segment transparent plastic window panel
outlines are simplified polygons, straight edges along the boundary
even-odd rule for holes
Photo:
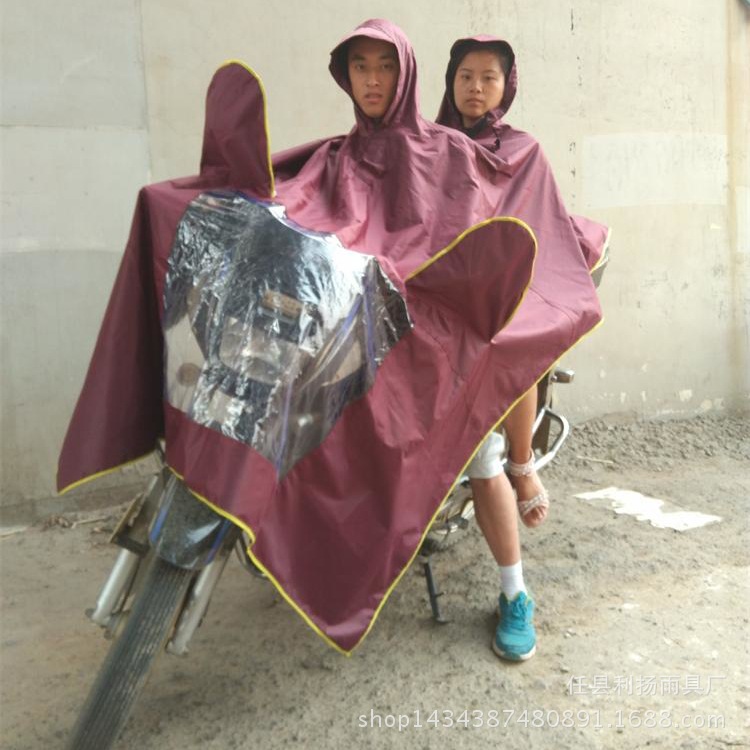
[[[304,229],[285,219],[282,207],[231,193],[206,193],[193,200],[180,222],[170,256],[165,288],[165,336],[166,398],[170,404],[198,423],[251,446],[274,464],[280,478],[326,437],[348,404],[367,393],[386,354],[411,327],[405,302],[373,257],[346,249],[332,236]]]

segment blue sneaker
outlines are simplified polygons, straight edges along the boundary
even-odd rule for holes
[[[509,601],[503,592],[499,598],[500,621],[496,629],[492,645],[493,651],[502,658],[514,661],[521,661],[529,659],[534,655],[536,648],[536,633],[533,624],[534,602],[523,592],[519,592],[513,600]]]

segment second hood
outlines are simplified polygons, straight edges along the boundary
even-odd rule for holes
[[[329,69],[333,77],[340,87],[351,97],[354,104],[358,128],[367,132],[375,128],[375,121],[366,115],[354,101],[348,73],[347,51],[349,42],[355,37],[361,36],[391,43],[396,47],[400,69],[396,93],[388,110],[382,119],[382,126],[403,125],[415,127],[419,119],[416,62],[412,46],[405,33],[396,24],[384,19],[372,19],[365,21],[343,38],[331,53]]]
[[[510,59],[510,69],[506,77],[504,94],[499,106],[487,113],[486,123],[490,124],[500,121],[508,111],[516,95],[518,82],[517,70],[514,51],[509,43],[496,36],[481,34],[459,39],[451,46],[450,57],[445,78],[446,86],[444,96],[436,120],[439,124],[458,129],[463,131],[463,125],[460,114],[456,107],[453,95],[453,83],[458,66],[461,61],[466,54],[476,48],[478,44],[501,48]]]

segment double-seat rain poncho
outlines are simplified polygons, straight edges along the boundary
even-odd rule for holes
[[[218,70],[208,90],[203,157],[199,176],[152,185],[141,189],[130,236],[88,372],[62,450],[57,481],[64,490],[152,451],[161,435],[165,438],[167,463],[200,498],[245,529],[251,537],[250,555],[308,624],[340,651],[349,652],[367,633],[386,598],[416,554],[433,516],[482,439],[554,362],[601,319],[584,252],[570,227],[556,191],[528,197],[539,203],[537,228],[508,210],[515,188],[513,169],[460,132],[425,121],[418,112],[415,60],[406,36],[388,21],[367,21],[332,51],[330,70],[338,84],[351,95],[347,74],[346,43],[358,34],[389,42],[397,49],[400,71],[395,99],[381,122],[370,121],[355,105],[356,123],[350,134],[301,147],[270,160],[262,85],[250,68],[232,61]]]

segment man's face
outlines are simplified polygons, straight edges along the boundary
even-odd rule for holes
[[[497,53],[481,50],[468,53],[460,63],[455,75],[453,95],[456,106],[462,117],[464,127],[470,127],[475,124],[489,111],[497,107],[502,100],[505,86],[505,78]]]
[[[385,115],[395,95],[399,76],[399,63],[395,46],[386,42],[365,37],[356,37],[349,43],[348,56],[348,71],[353,97],[356,103],[368,117],[379,119]]]

